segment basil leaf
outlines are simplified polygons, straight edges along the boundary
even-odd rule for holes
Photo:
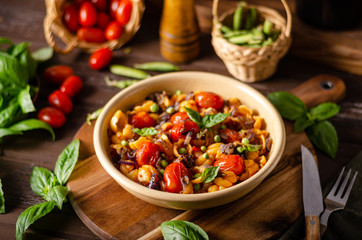
[[[12,56],[17,57],[22,53],[29,47],[29,43],[28,43],[22,42],[24,43],[18,43],[20,44],[13,45],[7,50],[8,54]]]
[[[35,166],[31,174],[30,179],[30,185],[33,191],[33,192],[42,197],[45,198],[46,195],[49,189],[53,187],[54,179],[54,174],[49,170],[45,168]]]
[[[5,128],[12,124],[11,123],[15,121],[16,117],[17,116],[20,111],[21,113],[20,107],[18,103],[17,99],[12,99],[7,106],[0,111],[0,128]]]
[[[306,128],[310,126],[315,122],[305,114],[296,119],[294,126],[294,133],[297,133],[302,131]]]
[[[292,94],[287,92],[275,92],[268,95],[267,96],[267,97],[271,103],[275,106],[282,116],[282,117],[286,118],[290,120],[295,120],[307,112],[306,106],[305,105],[299,98]]]
[[[53,202],[42,202],[44,203],[37,204],[28,208],[22,213],[19,216],[16,223],[16,239],[18,240],[22,240],[23,235],[28,227],[35,222],[35,221],[44,216],[53,210],[54,206],[55,206]]]
[[[174,220],[176,221],[167,221],[162,223],[161,226],[161,231],[163,236],[165,240],[208,240],[209,238],[205,231],[197,225],[187,221]]]
[[[34,78],[36,73],[37,65],[37,61],[33,58],[29,49],[30,48],[26,48],[19,56],[19,61],[22,66],[27,70],[29,78],[30,79]]]
[[[91,125],[91,121],[94,120],[96,120],[99,116],[103,108],[100,108],[95,111],[91,113],[88,113],[87,116],[86,121],[88,125]]]
[[[62,152],[59,156],[55,165],[54,172],[54,173],[62,186],[63,185],[67,182],[69,177],[71,174],[78,159],[79,153],[80,142],[79,139],[76,139],[67,146]]]
[[[138,129],[140,128],[136,128],[132,129],[132,131],[141,136],[148,136],[155,135],[159,132],[156,129],[152,128],[146,128]]]
[[[16,123],[10,127],[8,129],[12,131],[16,131],[20,132],[37,129],[43,129],[48,131],[51,135],[53,140],[55,139],[55,134],[51,126],[48,124],[44,122],[37,119],[27,119]],[[0,136],[1,138],[1,134]]]
[[[30,86],[28,85],[27,84],[26,88],[19,92],[18,97],[18,101],[23,113],[27,113],[36,111],[35,107],[34,107],[30,94]]]
[[[15,85],[21,88],[25,88],[29,78],[27,70],[23,67],[15,57],[3,52],[0,52],[0,79],[10,85]]]
[[[201,181],[205,183],[208,183],[214,180],[216,177],[218,173],[220,166],[216,166],[218,167],[210,167],[205,169],[202,173],[201,177]]]
[[[0,46],[5,44],[9,45],[13,45],[12,41],[8,38],[2,37],[0,37]]]
[[[185,109],[190,119],[196,123],[200,127],[198,128],[203,128],[202,116],[196,111],[193,110],[189,108],[185,107]]]
[[[310,113],[315,120],[319,121],[325,120],[335,115],[339,112],[340,108],[337,104],[333,103],[323,103],[319,105],[311,109],[310,108]]]
[[[207,115],[202,118],[202,125],[206,128],[210,128],[224,121],[230,114],[218,113],[217,114],[213,114]]]
[[[52,47],[45,47],[41,48],[32,53],[32,57],[38,62],[44,62],[52,58],[53,56],[54,51]]]
[[[315,146],[333,158],[335,158],[337,152],[338,146],[338,138],[336,130],[330,122],[326,120],[319,122],[311,126],[306,129],[306,132],[309,138]]]
[[[21,135],[22,133],[23,132],[11,130],[6,128],[0,128],[0,143],[1,141],[4,136],[13,135]]]
[[[0,178],[0,214],[6,213],[5,212],[5,203],[4,194],[2,188],[2,183]]]
[[[61,209],[62,209],[63,202],[64,202],[68,193],[68,187],[59,185],[53,187],[48,190],[45,196],[45,200],[54,202],[60,210]]]

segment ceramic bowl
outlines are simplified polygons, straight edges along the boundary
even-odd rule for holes
[[[276,166],[282,155],[285,145],[286,136],[283,122],[278,112],[270,102],[259,92],[248,85],[234,79],[224,76],[216,74],[203,72],[177,72],[163,74],[143,80],[136,84],[121,91],[117,94],[106,104],[95,125],[93,138],[96,155],[104,169],[115,180],[126,190],[130,193],[139,198],[150,203],[167,208],[182,209],[200,209],[213,207],[225,204],[235,200],[247,194],[260,184],[270,173]],[[173,93],[177,90],[184,92],[196,91],[198,90],[215,92],[220,95],[225,99],[232,97],[236,97],[240,99],[242,103],[257,112],[266,121],[266,130],[269,132],[273,142],[269,158],[265,166],[258,172],[248,179],[229,188],[216,192],[192,194],[186,194],[170,193],[147,188],[131,180],[125,176],[113,165],[110,155],[110,141],[108,137],[109,122],[115,111],[119,109],[125,111],[131,108],[136,104],[142,102],[149,94],[162,90]]]

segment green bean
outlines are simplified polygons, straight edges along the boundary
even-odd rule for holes
[[[242,35],[248,33],[248,31],[246,30],[235,30],[237,31],[233,31],[228,33],[223,34],[223,37],[226,38],[234,37],[240,35]]]
[[[108,75],[107,77],[106,75],[105,79],[104,79],[107,86],[116,87],[122,89],[123,89],[134,84],[138,82],[139,80],[128,79],[126,80],[118,80],[120,81],[115,80],[111,80]]]
[[[248,11],[248,13],[246,19],[245,25],[245,29],[250,30],[255,25],[257,18],[258,13],[256,9],[254,8],[250,8]]]
[[[146,62],[148,63],[136,64],[134,66],[135,68],[145,70],[154,71],[165,72],[174,71],[178,71],[180,70],[179,67],[167,62]]]
[[[242,15],[244,7],[244,4],[239,4],[237,8],[234,13],[233,18],[233,30],[237,30],[241,29],[242,25]]]
[[[236,44],[245,44],[249,42],[249,41],[253,39],[253,34],[251,33],[247,33],[249,34],[246,34],[230,38],[229,37],[229,42]]]
[[[132,78],[139,79],[144,79],[151,76],[151,75],[141,70],[125,66],[116,64],[110,66],[110,71],[114,74]]]
[[[229,33],[233,31],[232,29],[227,26],[223,25],[222,25],[219,30],[223,33]]]
[[[88,125],[91,125],[91,122],[92,120],[96,120],[100,114],[103,108],[100,108],[95,111],[91,113],[88,113],[87,116],[86,121]]]
[[[265,20],[263,26],[263,32],[267,35],[269,35],[271,32],[272,26],[273,28],[273,23],[268,20]]]
[[[270,36],[273,41],[276,41],[279,36],[281,32],[280,30],[276,30],[272,32],[271,36]]]

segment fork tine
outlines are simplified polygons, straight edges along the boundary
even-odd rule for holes
[[[336,196],[337,197],[341,198],[342,195],[344,191],[350,176],[351,170],[352,169],[350,169],[345,177],[345,178]]]
[[[356,171],[350,183],[349,184],[348,188],[343,198],[344,204],[345,204],[349,196],[355,180],[357,176],[358,172],[359,171]]]
[[[337,180],[332,188],[329,193],[327,197],[329,197],[334,196],[337,188],[339,184],[342,177],[343,173],[345,169],[345,167],[343,167],[339,175]]]

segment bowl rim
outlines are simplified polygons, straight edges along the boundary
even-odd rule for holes
[[[273,105],[262,93],[248,85],[230,77],[214,73],[195,71],[184,71],[180,72],[163,73],[141,81],[119,92],[115,95],[107,102],[97,120],[94,128],[93,139],[94,146],[97,158],[107,173],[122,186],[125,190],[135,192],[156,199],[161,200],[181,202],[197,202],[204,201],[215,198],[220,198],[233,192],[238,192],[245,186],[253,186],[255,183],[254,179],[261,178],[261,180],[257,185],[266,178],[278,163],[284,151],[286,139],[286,134],[283,121],[279,113]],[[254,96],[262,100],[269,110],[267,114],[272,114],[277,120],[278,126],[272,126],[275,128],[281,133],[279,141],[273,141],[273,147],[278,149],[273,157],[272,162],[270,156],[265,166],[255,174],[244,181],[234,185],[221,191],[209,192],[205,193],[187,194],[171,193],[153,189],[150,189],[140,184],[135,182],[124,175],[115,167],[105,151],[106,147],[102,147],[101,139],[104,128],[108,128],[108,123],[104,123],[105,119],[108,115],[108,113],[115,103],[125,96],[130,92],[134,92],[140,86],[150,84],[154,82],[163,81],[170,78],[174,78],[179,76],[184,77],[188,76],[193,78],[198,77],[218,77],[225,81],[231,81],[239,85],[249,91]]]

